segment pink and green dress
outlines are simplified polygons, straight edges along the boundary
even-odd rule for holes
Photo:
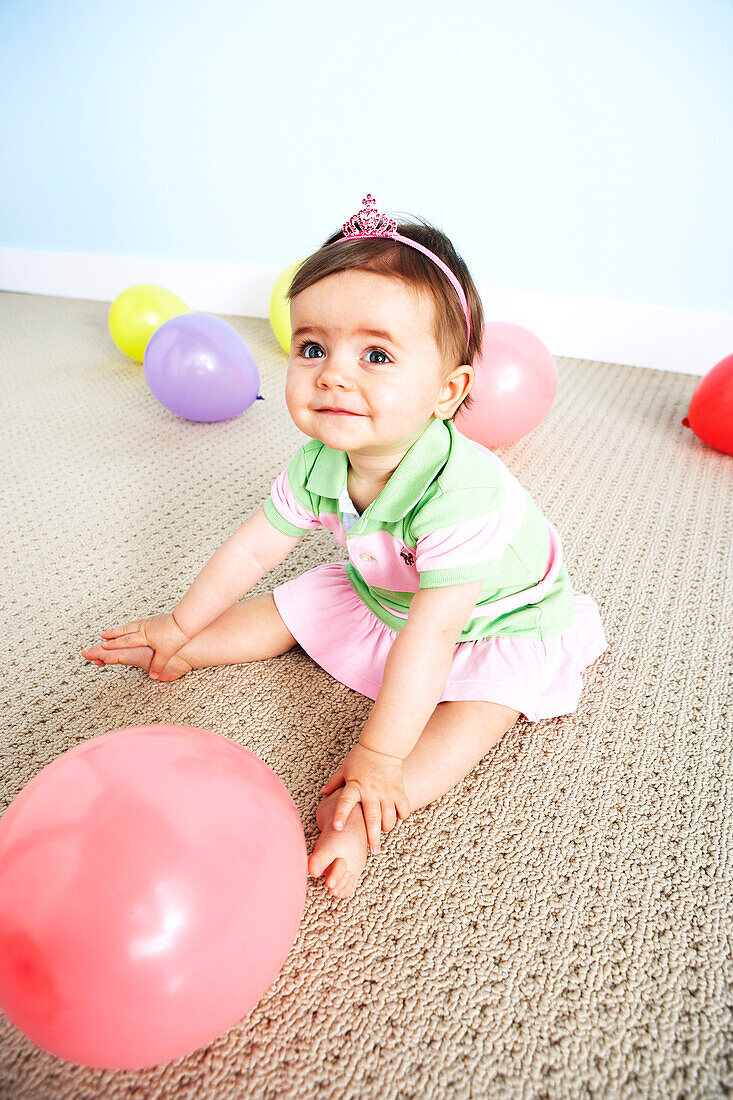
[[[378,496],[360,515],[347,494],[348,454],[308,439],[276,480],[264,505],[265,516],[281,532],[295,537],[323,525],[348,552],[348,562],[322,564],[275,588],[272,595],[285,624],[307,654],[342,684],[376,700],[390,647],[408,617],[412,597],[419,588],[451,586],[482,580],[479,599],[460,636],[440,701],[469,699],[493,701],[517,710],[532,722],[576,711],[583,686],[582,672],[608,648],[597,605],[591,597],[574,591],[565,566],[559,536],[503,462],[488,449],[462,435],[451,421],[434,419],[407,452]]]

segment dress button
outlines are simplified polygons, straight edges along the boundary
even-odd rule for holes
[[[360,560],[365,561],[374,561],[375,559],[373,556],[365,553],[361,553],[363,554],[360,554]]]

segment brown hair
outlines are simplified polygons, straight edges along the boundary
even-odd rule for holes
[[[342,228],[332,234],[319,249],[308,257],[297,270],[286,293],[288,301],[326,276],[347,270],[362,270],[394,278],[416,293],[426,292],[434,303],[434,320],[433,335],[445,365],[445,378],[456,367],[464,363],[472,363],[481,346],[484,318],[482,303],[467,266],[447,236],[424,219],[418,218],[415,223],[397,223],[397,232],[418,242],[436,254],[456,276],[465,291],[471,319],[470,343],[466,350],[467,327],[463,309],[453,286],[435,263],[416,249],[386,238],[369,237],[351,242],[346,247],[335,243],[343,237]],[[469,393],[455,411],[465,404],[468,409],[473,401]]]

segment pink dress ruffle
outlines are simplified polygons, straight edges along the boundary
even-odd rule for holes
[[[439,701],[482,700],[498,703],[516,710],[532,722],[576,712],[583,687],[582,672],[608,648],[597,605],[590,596],[574,592],[575,623],[560,635],[542,640],[517,637],[495,637],[457,643],[445,686]],[[322,564],[275,588],[272,594],[281,617],[299,644],[323,669],[346,686],[375,700],[382,681],[386,659],[397,633],[379,620],[359,597],[348,579],[344,562]]]

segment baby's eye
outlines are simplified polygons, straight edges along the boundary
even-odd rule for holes
[[[311,356],[305,354],[305,349],[309,347],[315,347],[320,348],[320,345],[311,342],[305,341],[300,344],[298,350],[300,355],[306,358],[314,358]]]
[[[370,354],[373,352],[386,358],[382,362],[390,362],[389,356],[385,352],[377,348],[373,348],[367,353]],[[375,365],[380,365],[379,363]]]

